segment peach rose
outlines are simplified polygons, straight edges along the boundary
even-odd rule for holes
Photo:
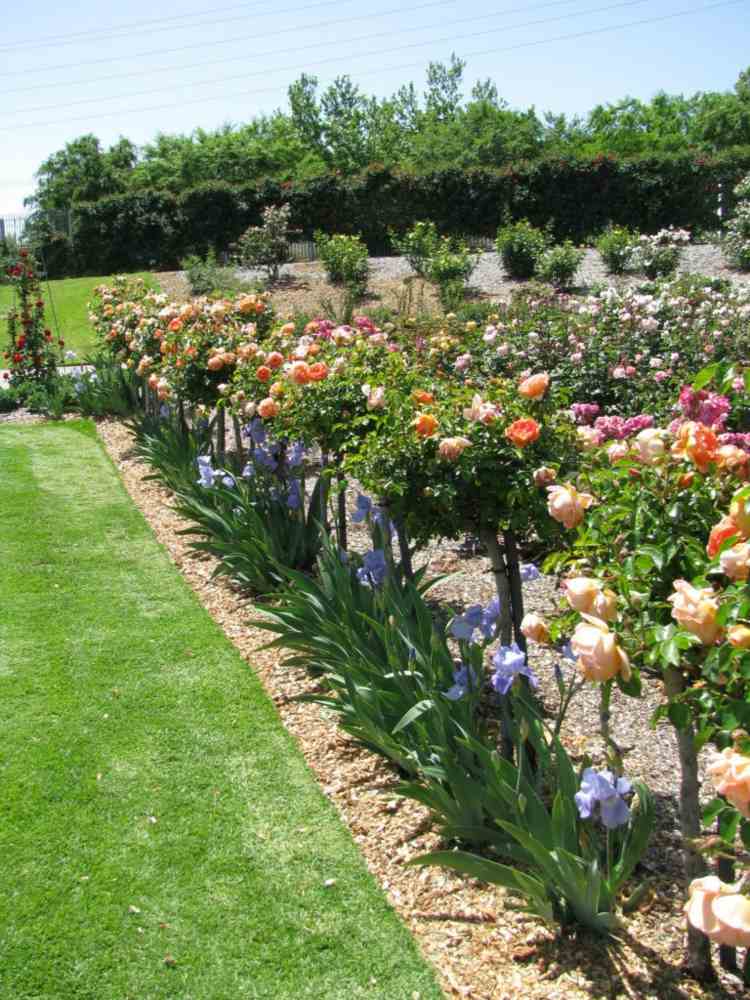
[[[571,649],[578,658],[578,667],[585,680],[604,682],[613,679],[619,672],[626,681],[630,675],[630,669],[628,657],[618,645],[614,634],[610,632],[606,623],[586,613],[583,622],[578,623],[571,639]]]
[[[689,897],[685,909],[689,923],[717,944],[732,947],[750,947],[750,900],[736,890],[739,886],[721,882],[716,876],[705,876],[691,882],[689,888]]]
[[[748,464],[750,461],[750,455],[742,449],[730,444],[726,444],[719,447],[716,458],[718,468],[723,471],[733,473],[743,480],[748,479]]]
[[[576,527],[583,519],[586,509],[592,505],[594,499],[592,495],[585,493],[580,493],[570,484],[556,485],[548,487],[548,511],[551,517],[569,529]]]
[[[295,361],[290,367],[289,372],[289,376],[294,383],[300,385],[306,385],[310,380],[310,367],[305,361]]]
[[[471,447],[471,441],[464,437],[450,437],[442,439],[439,443],[438,448],[439,457],[448,461],[456,461],[466,448]]]
[[[523,635],[527,638],[541,644],[545,644],[549,642],[550,636],[549,627],[542,617],[534,613],[526,613],[522,619],[520,628]]]
[[[152,389],[156,389],[159,381],[159,377],[155,372],[149,376],[148,381],[148,386]]]
[[[610,462],[614,463],[628,457],[629,453],[629,448],[625,442],[618,441],[611,444],[607,450],[607,456]]]
[[[675,592],[668,599],[672,606],[672,617],[687,630],[698,637],[704,645],[712,645],[721,629],[716,620],[719,607],[713,592],[710,588],[696,588],[684,580],[675,580],[674,585]]]
[[[168,325],[168,329],[172,332],[179,332],[182,328],[183,324],[181,320],[177,318],[175,318],[170,321]]]
[[[223,366],[223,360],[222,356],[217,354],[209,358],[207,362],[207,366],[208,370],[213,371],[219,371]]]
[[[725,541],[734,536],[738,536],[740,532],[736,522],[729,516],[724,516],[711,530],[706,548],[707,553],[710,558],[714,558]]]
[[[436,433],[438,426],[438,421],[432,414],[426,413],[418,413],[413,423],[417,433],[420,437],[431,437]]]
[[[382,409],[385,405],[385,388],[382,386],[378,386],[372,389],[367,385],[367,408],[370,410]]]
[[[277,398],[283,396],[286,390],[286,386],[281,381],[276,381],[271,384],[268,390],[268,393],[271,398]]]
[[[279,352],[273,351],[268,354],[266,361],[267,365],[272,369],[276,369],[280,368],[284,361],[284,356]]]
[[[741,649],[750,649],[750,628],[744,625],[740,624],[731,626],[728,630],[727,637],[729,642],[733,647]]]
[[[545,372],[532,375],[524,379],[520,384],[518,388],[519,394],[528,399],[537,399],[543,397],[549,387],[550,377],[548,373]]]
[[[742,755],[732,748],[725,748],[707,768],[718,794],[722,795],[744,816],[750,818],[750,757]]]
[[[256,370],[256,376],[258,380],[264,383],[269,381],[271,377],[272,373],[271,368],[265,365],[260,365]]]
[[[721,553],[719,560],[722,572],[732,580],[739,581],[746,581],[750,575],[750,544],[745,542],[733,546]]]
[[[259,416],[264,419],[276,417],[280,410],[279,404],[274,399],[267,397],[258,404],[257,411]]]
[[[531,418],[524,418],[514,421],[505,431],[505,435],[512,444],[519,448],[523,448],[539,439],[541,428],[537,421]]]
[[[328,376],[329,372],[327,365],[322,362],[316,362],[309,366],[309,381],[322,381]]]
[[[652,466],[658,464],[666,454],[666,448],[663,431],[657,428],[646,428],[637,434],[633,443],[634,450],[640,461],[647,465]]]
[[[423,405],[427,405],[434,402],[434,395],[426,390],[417,389],[412,392],[412,398],[414,402]]]
[[[563,581],[564,595],[573,609],[584,614],[588,614],[605,621],[614,621],[617,617],[617,596],[612,590],[603,587],[599,581],[591,578],[579,577]]]
[[[600,432],[593,427],[587,426],[577,427],[577,435],[581,447],[585,450],[591,450],[601,444],[602,440]]]
[[[547,467],[540,467],[533,472],[533,480],[535,485],[540,488],[550,485],[556,480],[557,474],[555,469]]]

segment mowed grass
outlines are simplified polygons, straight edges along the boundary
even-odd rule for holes
[[[111,276],[60,279],[42,283],[41,290],[46,305],[45,320],[48,327],[57,338],[58,329],[65,342],[65,350],[74,350],[81,360],[94,348],[94,335],[88,320],[88,302],[92,300],[94,290],[98,285],[107,283]],[[4,327],[4,318],[13,305],[14,291],[11,285],[0,285],[0,326]],[[141,277],[145,278],[153,288],[159,287],[152,274],[142,272]],[[4,340],[5,330],[0,328],[0,340]]]
[[[0,428],[0,857],[0,996],[9,1000],[241,1000],[247,998],[410,1000],[438,1000],[442,995],[411,938],[385,900],[331,804],[325,799],[255,676],[194,596],[129,499],[91,424],[83,422]]]

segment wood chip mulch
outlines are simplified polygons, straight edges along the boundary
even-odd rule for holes
[[[384,761],[354,745],[337,727],[335,715],[316,705],[289,700],[316,686],[303,670],[285,667],[282,653],[260,649],[270,635],[245,623],[263,612],[224,578],[211,579],[217,561],[191,551],[187,540],[177,532],[186,524],[171,508],[169,491],[143,478],[150,470],[134,456],[130,432],[118,421],[100,421],[98,431],[132,498],[201,601],[260,678],[286,726],[298,742],[325,795],[334,803],[382,888],[437,971],[446,996],[474,1000],[510,1000],[522,996],[536,1000],[578,1000],[614,997],[724,1000],[739,995],[739,981],[722,973],[719,984],[706,988],[681,974],[684,926],[672,803],[665,801],[666,827],[646,857],[643,875],[651,877],[651,885],[640,910],[628,917],[617,945],[607,949],[583,935],[559,936],[513,906],[503,890],[436,868],[407,868],[405,861],[442,845],[423,806],[396,796],[397,775]],[[649,733],[647,722],[656,694],[641,703],[628,698],[622,710],[625,743],[631,735],[636,765],[628,773],[674,789],[676,757],[665,733]],[[467,602],[491,596],[485,559],[467,559],[460,574],[474,580],[459,596]],[[570,750],[576,738],[595,744],[596,714],[584,701],[567,741]],[[461,564],[457,547],[441,546],[430,557],[434,572],[445,572]],[[542,581],[532,585],[529,604],[535,610],[550,606],[550,588]],[[455,603],[455,578],[448,585]],[[634,721],[633,712],[642,716],[642,726]],[[596,758],[596,746],[585,747]]]

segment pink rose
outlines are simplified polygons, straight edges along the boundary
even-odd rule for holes
[[[738,892],[738,886],[721,882],[716,876],[705,876],[691,882],[689,888],[689,897],[685,909],[689,923],[717,944],[733,947],[750,947],[750,900]]]
[[[719,560],[722,572],[732,580],[739,581],[746,581],[750,575],[750,543],[745,542],[735,545],[721,553]]]
[[[443,459],[449,461],[456,461],[467,447],[471,447],[471,441],[464,437],[450,437],[442,439],[439,443],[438,448],[439,456]]]
[[[725,748],[707,768],[718,794],[723,796],[744,816],[750,818],[750,757],[744,756],[731,748]]]

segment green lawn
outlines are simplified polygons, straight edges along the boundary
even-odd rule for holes
[[[368,872],[348,832],[318,787],[255,676],[200,604],[129,499],[90,422],[0,428],[0,857],[0,996],[9,1000],[271,1000],[411,1000],[440,1000],[432,973]]]
[[[68,278],[42,283],[42,293],[46,303],[45,318],[48,326],[56,335],[59,330],[66,344],[65,350],[74,350],[82,359],[94,346],[93,332],[88,321],[87,303],[91,300],[94,288],[108,281],[108,277],[94,277]],[[4,343],[5,337],[3,319],[13,303],[13,288],[9,285],[0,285],[0,343]],[[156,288],[157,283],[151,274],[143,272],[140,276],[146,278]]]

